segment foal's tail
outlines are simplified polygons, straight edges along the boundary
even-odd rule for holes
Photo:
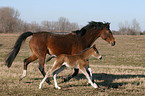
[[[12,50],[9,54],[6,60],[6,64],[8,68],[11,67],[12,63],[17,55],[19,51],[23,41],[25,41],[26,38],[34,34],[31,32],[26,32],[22,34],[21,34],[17,40]]]

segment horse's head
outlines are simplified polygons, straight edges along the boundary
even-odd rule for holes
[[[95,45],[92,46],[94,47],[92,47],[94,51],[92,55],[93,56],[98,59],[101,60],[102,58],[102,57],[99,52]]]
[[[91,44],[93,42],[95,42],[92,40],[96,40],[99,36],[100,37],[106,41],[112,45],[110,46],[114,46],[115,44],[115,40],[112,33],[110,29],[110,23],[106,23],[100,22],[91,21],[90,23],[89,21],[89,24],[83,27],[81,30],[73,31],[73,34],[75,34],[79,36],[84,37],[86,40],[91,39],[89,40]]]
[[[110,23],[106,23],[104,27],[100,36],[100,37],[106,41],[110,44],[112,45],[110,46],[114,46],[115,44],[115,38],[114,38],[112,33],[110,29]]]

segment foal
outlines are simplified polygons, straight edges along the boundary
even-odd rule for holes
[[[63,69],[67,67],[65,66],[72,68],[76,68],[81,70],[81,71],[86,77],[89,81],[89,82],[94,88],[98,88],[97,84],[95,83],[93,83],[92,78],[91,68],[89,68],[89,64],[87,60],[91,55],[101,60],[102,58],[102,57],[99,53],[96,47],[95,48],[95,44],[94,46],[85,50],[78,54],[73,55],[63,54],[59,55],[56,59],[53,66],[50,70],[50,71],[47,72],[44,78],[41,82],[39,86],[39,90],[42,86],[42,85],[49,75],[53,74],[54,81],[55,85],[55,88],[60,89],[62,88],[58,86],[56,79],[56,75],[62,71],[65,70]]]

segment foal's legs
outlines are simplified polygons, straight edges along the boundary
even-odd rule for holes
[[[44,70],[45,57],[44,55],[43,57],[39,57],[39,69],[42,75],[45,76],[46,74]],[[47,77],[46,81],[48,84],[52,84],[51,83]]]
[[[50,57],[45,61],[47,62],[51,60],[52,58],[56,58],[56,55],[50,55]]]
[[[72,78],[78,75],[79,71],[79,69],[74,68],[74,73],[71,75],[65,78],[64,77],[64,82],[66,82],[70,80]],[[88,58],[87,61],[88,62],[89,62]]]
[[[87,73],[88,73],[90,77],[92,82],[94,82],[94,80],[92,76],[92,72],[91,68],[89,68],[87,69]],[[90,82],[89,81],[89,83],[90,83]]]
[[[97,84],[92,82],[92,80],[90,78],[89,74],[86,72],[89,71],[88,68],[81,67],[80,69],[82,72],[86,77],[89,81],[89,83],[93,86],[91,87],[98,88]]]
[[[47,78],[47,77],[53,73],[54,80],[55,86],[55,88],[61,89],[62,88],[57,85],[56,76],[57,74],[64,70],[65,66],[64,65],[62,66],[55,63],[54,64],[50,71],[47,72],[44,78],[41,82],[39,86],[39,90],[42,86],[42,85]]]
[[[60,68],[53,72],[53,76],[55,85],[55,88],[60,89],[62,88],[58,86],[56,78],[57,74],[64,70],[66,67],[65,65],[61,66]]]
[[[26,77],[27,73],[27,68],[28,64],[36,60],[37,58],[37,56],[33,54],[30,56],[30,57],[24,60],[24,67],[23,74],[20,78],[20,80],[21,80]]]
[[[64,77],[64,82],[66,82],[70,80],[70,79],[74,77],[79,73],[79,69],[74,68],[74,73],[72,75],[65,78]]]

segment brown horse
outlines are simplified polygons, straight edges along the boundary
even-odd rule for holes
[[[91,22],[80,30],[75,31],[71,33],[65,34],[57,34],[49,32],[43,32],[45,31],[34,33],[30,32],[26,32],[20,35],[15,44],[7,59],[6,60],[6,65],[9,67],[11,67],[12,63],[17,55],[20,49],[22,42],[28,37],[32,35],[29,45],[32,52],[32,55],[24,60],[24,69],[23,74],[20,80],[22,80],[25,76],[26,78],[27,68],[28,64],[36,60],[37,59],[39,59],[39,69],[41,72],[43,76],[45,76],[44,67],[45,60],[46,54],[52,55],[56,55],[57,56],[61,54],[74,54],[78,53],[86,48],[90,47],[95,40],[99,37],[100,37],[106,41],[113,46],[115,45],[115,40],[110,29],[109,23],[95,22],[93,21]],[[73,74],[65,79],[65,81],[67,81],[78,74],[79,69],[75,69]],[[50,83],[48,79],[47,78],[47,83]],[[52,57],[54,56],[50,56],[50,60]]]
[[[86,49],[81,52],[82,53],[72,55],[64,54],[59,55],[56,59],[54,63],[52,69],[51,67],[50,71],[47,72],[44,78],[41,82],[39,86],[39,90],[42,86],[42,85],[46,79],[47,79],[49,75],[53,74],[54,81],[55,85],[55,88],[60,89],[62,88],[58,86],[56,79],[56,75],[62,71],[67,67],[72,68],[80,69],[85,76],[86,76],[89,81],[89,83],[93,86],[91,87],[98,88],[97,84],[94,82],[93,81],[92,73],[91,72],[91,68],[89,68],[89,64],[87,60],[90,56],[92,56],[96,58],[101,60],[102,58],[102,57],[99,53],[99,52],[95,46],[95,44],[93,47],[89,48]]]

